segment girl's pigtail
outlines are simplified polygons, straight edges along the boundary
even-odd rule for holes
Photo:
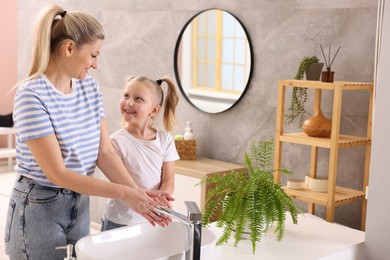
[[[160,79],[167,83],[168,86],[167,93],[164,105],[164,109],[163,120],[164,127],[167,132],[170,132],[174,130],[176,126],[176,117],[175,113],[177,104],[178,104],[179,98],[176,88],[173,82],[168,78],[164,77],[165,78]]]

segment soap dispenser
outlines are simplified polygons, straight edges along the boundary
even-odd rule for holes
[[[184,136],[184,140],[190,140],[194,139],[193,131],[192,129],[191,122],[189,121],[187,121],[187,127],[186,125]]]

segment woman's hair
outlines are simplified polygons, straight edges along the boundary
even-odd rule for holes
[[[164,108],[163,121],[164,129],[168,132],[173,131],[176,125],[176,121],[175,112],[179,99],[176,88],[172,80],[167,77],[164,77],[158,80],[153,80],[145,76],[131,76],[127,79],[126,84],[127,84],[133,80],[146,83],[146,86],[150,87],[155,96],[155,102]],[[166,82],[168,87],[167,92],[164,104],[164,94],[161,86],[162,82]],[[152,127],[152,122],[150,122],[149,126]]]
[[[55,55],[60,45],[67,39],[74,41],[76,47],[79,47],[85,44],[90,44],[99,39],[103,40],[105,36],[102,26],[95,18],[88,14],[76,11],[68,12],[55,4],[44,12],[36,27],[35,32],[33,55],[32,63],[28,74],[28,78],[21,82],[34,78],[45,72],[48,66],[49,62],[53,55]]]

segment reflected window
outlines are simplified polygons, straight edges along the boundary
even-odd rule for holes
[[[174,62],[176,79],[183,95],[191,105],[204,112],[213,113],[219,113],[227,110],[233,107],[243,96],[249,83],[252,71],[252,52],[250,40],[243,26],[236,17],[228,12],[217,9],[208,9],[197,14],[188,21],[182,30],[176,44]]]
[[[231,14],[220,10],[210,10],[194,18],[192,25],[192,31],[193,75],[193,90],[199,90],[221,92],[236,94],[241,94],[246,85],[250,69],[249,46],[247,37],[242,27]]]

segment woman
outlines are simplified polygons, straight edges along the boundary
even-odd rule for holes
[[[56,247],[76,243],[80,238],[89,234],[89,202],[88,195],[100,196],[121,200],[153,225],[157,223],[163,226],[169,223],[170,219],[165,219],[154,213],[153,208],[158,205],[167,204],[172,198],[165,193],[151,192],[139,189],[128,173],[122,162],[113,149],[110,141],[98,83],[91,77],[87,75],[90,69],[97,69],[98,65],[97,61],[104,38],[104,32],[99,22],[90,15],[79,12],[67,12],[58,6],[53,6],[44,13],[37,26],[32,65],[27,78],[20,83],[15,97],[14,112],[14,119],[16,134],[17,163],[16,170],[21,176],[16,182],[10,200],[5,234],[6,252],[12,259],[63,259],[65,254],[62,250],[56,251]],[[111,182],[108,182],[91,177],[97,165]]]

